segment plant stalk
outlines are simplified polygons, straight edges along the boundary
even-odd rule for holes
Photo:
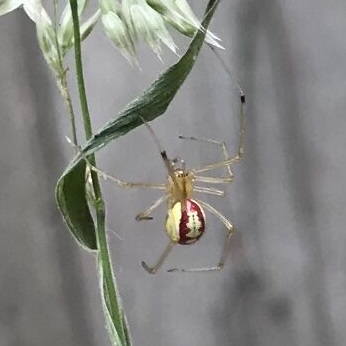
[[[106,299],[106,304],[113,322],[116,326],[120,326],[117,330],[120,339],[123,345],[127,344],[122,317],[121,308],[118,303],[117,294],[114,282],[114,278],[105,228],[105,204],[103,198],[98,175],[95,171],[91,170],[91,175],[96,203],[96,215],[97,225],[96,236],[102,268],[104,287],[100,288],[104,291],[102,294],[106,291],[109,299]],[[85,87],[83,71],[81,51],[81,47],[80,30],[78,14],[78,4],[77,0],[70,0],[74,29],[74,39],[75,61],[79,95],[80,103],[82,112],[85,136],[88,141],[93,135],[91,121],[88,106]],[[93,154],[87,157],[91,164],[96,167],[95,155]]]
[[[75,120],[75,116],[72,102],[68,87],[66,76],[66,70],[63,63],[63,59],[60,47],[58,40],[57,10],[58,4],[58,0],[54,0],[54,28],[55,44],[58,54],[58,59],[59,67],[60,71],[55,71],[56,74],[58,90],[63,98],[67,109],[69,114],[71,126],[72,138],[73,144],[78,147],[78,141]]]

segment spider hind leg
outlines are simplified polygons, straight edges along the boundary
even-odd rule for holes
[[[151,266],[148,266],[146,262],[142,261],[142,265],[145,270],[149,273],[152,274],[156,274],[169,254],[173,248],[177,243],[173,241],[170,241],[161,255],[154,266],[150,267]]]

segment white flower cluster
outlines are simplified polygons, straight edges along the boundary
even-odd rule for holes
[[[41,49],[46,60],[49,65],[55,72],[60,73],[61,71],[61,66],[59,62],[59,55],[57,47],[57,43],[59,46],[62,58],[73,45],[73,26],[72,15],[69,2],[67,2],[57,26],[57,32],[56,34],[50,17],[44,8],[40,0],[0,0],[0,16],[12,11],[22,6],[25,12],[36,25],[38,41]],[[82,39],[86,38],[97,22],[101,14],[101,10],[97,10],[91,17],[82,24],[80,30]],[[85,8],[87,0],[78,0],[79,17],[81,15]]]
[[[175,53],[177,48],[173,40],[166,27],[167,23],[181,33],[189,37],[193,36],[200,27],[200,23],[194,14],[186,0],[122,0],[121,3],[116,0],[99,0],[101,11],[101,18],[106,35],[110,38],[113,43],[130,62],[136,62],[136,45],[140,39],[145,41],[157,55],[160,59],[161,53],[161,42]],[[209,31],[206,31],[206,41],[211,44],[220,48],[223,48],[218,42],[220,39]]]
[[[141,40],[147,43],[160,59],[161,57],[161,42],[175,53],[177,48],[166,27],[167,23],[181,33],[190,37],[200,28],[200,23],[194,14],[186,0],[121,0],[99,0],[99,9],[81,25],[80,30],[82,40],[86,38],[93,29],[99,18],[101,18],[104,32],[127,60],[132,63],[136,63],[136,45]],[[71,9],[68,1],[59,21],[56,35],[51,19],[42,5],[41,0],[0,0],[0,16],[22,6],[26,13],[36,24],[39,44],[48,63],[56,72],[59,68],[57,44],[58,42],[62,58],[73,45],[73,25]],[[209,31],[206,31],[206,41],[215,46],[222,48],[217,37]],[[87,0],[77,0],[79,16],[81,16],[87,4]]]

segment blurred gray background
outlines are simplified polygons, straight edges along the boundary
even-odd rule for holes
[[[247,94],[247,125],[246,155],[243,162],[235,167],[236,179],[229,187],[227,198],[206,197],[206,200],[231,219],[237,229],[225,269],[219,273],[199,274],[170,274],[165,271],[171,267],[190,267],[214,264],[218,259],[225,234],[223,225],[209,215],[207,233],[194,247],[177,247],[156,276],[148,275],[141,266],[142,259],[153,264],[167,242],[164,227],[165,209],[157,209],[154,221],[138,223],[133,218],[159,195],[156,191],[123,190],[109,183],[102,184],[108,203],[109,239],[119,286],[133,335],[134,345],[193,346],[276,346],[341,346],[346,344],[346,254],[345,250],[346,194],[345,173],[346,123],[344,114],[346,106],[346,1],[222,0],[210,28],[221,37],[227,50],[222,54]],[[64,226],[54,200],[55,182],[72,156],[72,150],[63,137],[70,134],[68,120],[53,78],[48,70],[37,46],[34,27],[23,11],[19,10],[0,19],[0,192],[0,346],[7,346],[101,346],[109,345],[100,304],[95,258],[78,247]],[[231,152],[236,152],[238,125],[238,93],[211,52],[204,47],[193,71],[165,115],[151,124],[171,156],[182,155],[191,167],[213,162],[220,154],[217,149],[206,145],[179,141],[176,136],[181,133],[227,141]],[[156,75],[177,58],[166,50],[163,64],[144,46],[139,50],[142,71],[131,68],[107,40],[98,27],[84,45],[84,58],[87,89],[95,130],[115,115],[119,110],[149,85]],[[98,160],[103,170],[124,179],[141,181],[164,181],[166,173],[152,139],[142,126],[98,153]],[[202,14],[206,1],[190,2],[198,15]],[[189,41],[175,35],[183,53]],[[75,97],[75,82],[72,77],[71,88]],[[73,60],[71,55],[69,63],[73,72]]]

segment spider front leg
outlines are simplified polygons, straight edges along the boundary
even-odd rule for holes
[[[230,155],[229,154],[225,143],[211,139],[207,139],[194,137],[192,136],[188,137],[181,135],[179,135],[179,139],[183,139],[188,140],[201,142],[213,144],[221,147],[223,155],[224,162],[230,159]],[[231,169],[231,164],[224,165],[227,169],[227,177],[223,178],[205,177],[199,176],[195,176],[196,181],[204,182],[209,183],[228,183],[232,181],[234,176],[234,174]],[[197,173],[205,171],[203,167],[202,169],[191,170],[195,173]]]
[[[124,181],[116,177],[107,174],[94,166],[86,159],[85,160],[90,170],[94,171],[102,178],[106,181],[108,180],[113,182],[117,184],[119,187],[126,188],[143,188],[166,190],[166,185],[164,184],[152,183],[134,182],[130,182]]]
[[[152,220],[153,218],[154,217],[150,216],[151,212],[158,207],[170,197],[170,195],[168,194],[161,197],[157,200],[148,208],[147,209],[140,213],[135,217],[137,221],[148,220]]]
[[[107,174],[96,167],[88,160],[87,156],[84,155],[80,147],[73,144],[71,140],[67,137],[66,138],[69,144],[70,144],[74,147],[77,152],[82,155],[87,164],[88,169],[89,167],[89,172],[86,173],[86,183],[90,177],[90,170],[96,172],[99,176],[105,180],[109,180],[115,183],[120,187],[125,188],[144,188],[165,190],[166,186],[165,184],[153,183],[131,182],[124,181],[116,177]]]
[[[245,95],[240,88],[240,128],[238,150],[237,154],[231,158],[228,152],[225,143],[220,142],[210,139],[201,139],[194,137],[189,137],[179,136],[179,138],[200,141],[214,144],[218,145],[222,147],[224,161],[206,165],[206,166],[196,169],[192,169],[192,172],[196,174],[209,171],[220,168],[226,167],[229,175],[225,178],[218,178],[210,177],[196,176],[196,180],[199,181],[209,183],[227,183],[232,181],[234,175],[230,167],[235,163],[239,162],[242,158],[244,154],[245,150],[245,132],[246,128],[245,113]]]
[[[230,241],[234,233],[234,227],[231,222],[213,207],[209,204],[203,201],[195,199],[198,203],[211,213],[215,215],[227,228],[227,236],[223,246],[220,258],[216,266],[196,268],[183,269],[173,268],[168,270],[168,272],[200,272],[219,271],[223,268],[227,257],[229,252]]]

